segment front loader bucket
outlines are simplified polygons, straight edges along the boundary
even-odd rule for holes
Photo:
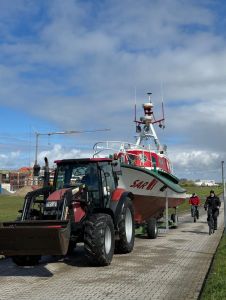
[[[41,221],[24,221],[8,222],[0,223],[0,254],[8,256],[21,255],[64,255],[67,253],[70,237],[70,221]]]

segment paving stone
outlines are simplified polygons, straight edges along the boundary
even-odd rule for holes
[[[161,233],[157,239],[151,240],[141,237],[136,238],[134,251],[126,255],[115,255],[110,266],[101,268],[89,267],[84,255],[83,247],[79,245],[75,252],[75,256],[57,261],[50,257],[43,257],[41,265],[29,268],[16,267],[9,258],[0,261],[0,284],[1,300],[14,300],[19,299],[24,300],[73,299],[90,300],[101,299],[117,300],[121,299],[128,300],[150,300],[159,299],[170,300],[197,299],[210,264],[217,247],[223,231],[223,206],[219,217],[219,228],[214,235],[209,236],[205,213],[201,216],[197,223],[193,223],[189,215],[181,217],[179,227],[171,230],[167,233]]]

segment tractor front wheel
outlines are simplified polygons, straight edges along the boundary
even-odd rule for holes
[[[115,238],[114,227],[113,222],[111,216],[106,214],[99,213],[90,216],[86,222],[85,226],[84,235],[84,247],[86,255],[92,265],[101,266],[105,266],[111,263],[114,251],[114,242]]]
[[[38,264],[41,258],[41,256],[39,255],[20,255],[16,256],[12,256],[12,260],[16,265],[21,266],[33,266]]]

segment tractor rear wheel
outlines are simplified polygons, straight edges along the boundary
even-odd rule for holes
[[[115,237],[114,227],[113,222],[111,216],[106,214],[99,213],[90,216],[85,225],[84,236],[84,247],[87,257],[92,265],[101,266],[105,266],[111,263],[114,251]]]
[[[38,264],[41,258],[41,256],[39,255],[19,255],[17,256],[12,256],[12,261],[19,266],[33,266]]]
[[[157,238],[158,232],[157,222],[155,218],[149,218],[151,219],[147,220],[147,234],[148,238],[153,239]]]
[[[114,252],[121,253],[128,253],[132,251],[134,246],[135,233],[134,218],[134,212],[133,205],[130,199],[128,198],[127,198],[124,204],[121,214],[119,218],[118,227],[119,240],[116,240],[115,247],[116,247],[116,251]]]

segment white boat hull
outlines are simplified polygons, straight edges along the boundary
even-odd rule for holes
[[[168,199],[168,208],[176,207],[182,203],[186,198],[186,193],[180,186],[161,176],[159,174],[155,175],[155,173],[147,170],[131,166],[125,166],[125,165],[121,167],[122,175],[119,176],[119,187],[131,192],[134,196],[133,202],[135,209],[135,220],[139,222],[145,221],[151,217],[160,218],[162,215],[166,206],[166,199]]]

